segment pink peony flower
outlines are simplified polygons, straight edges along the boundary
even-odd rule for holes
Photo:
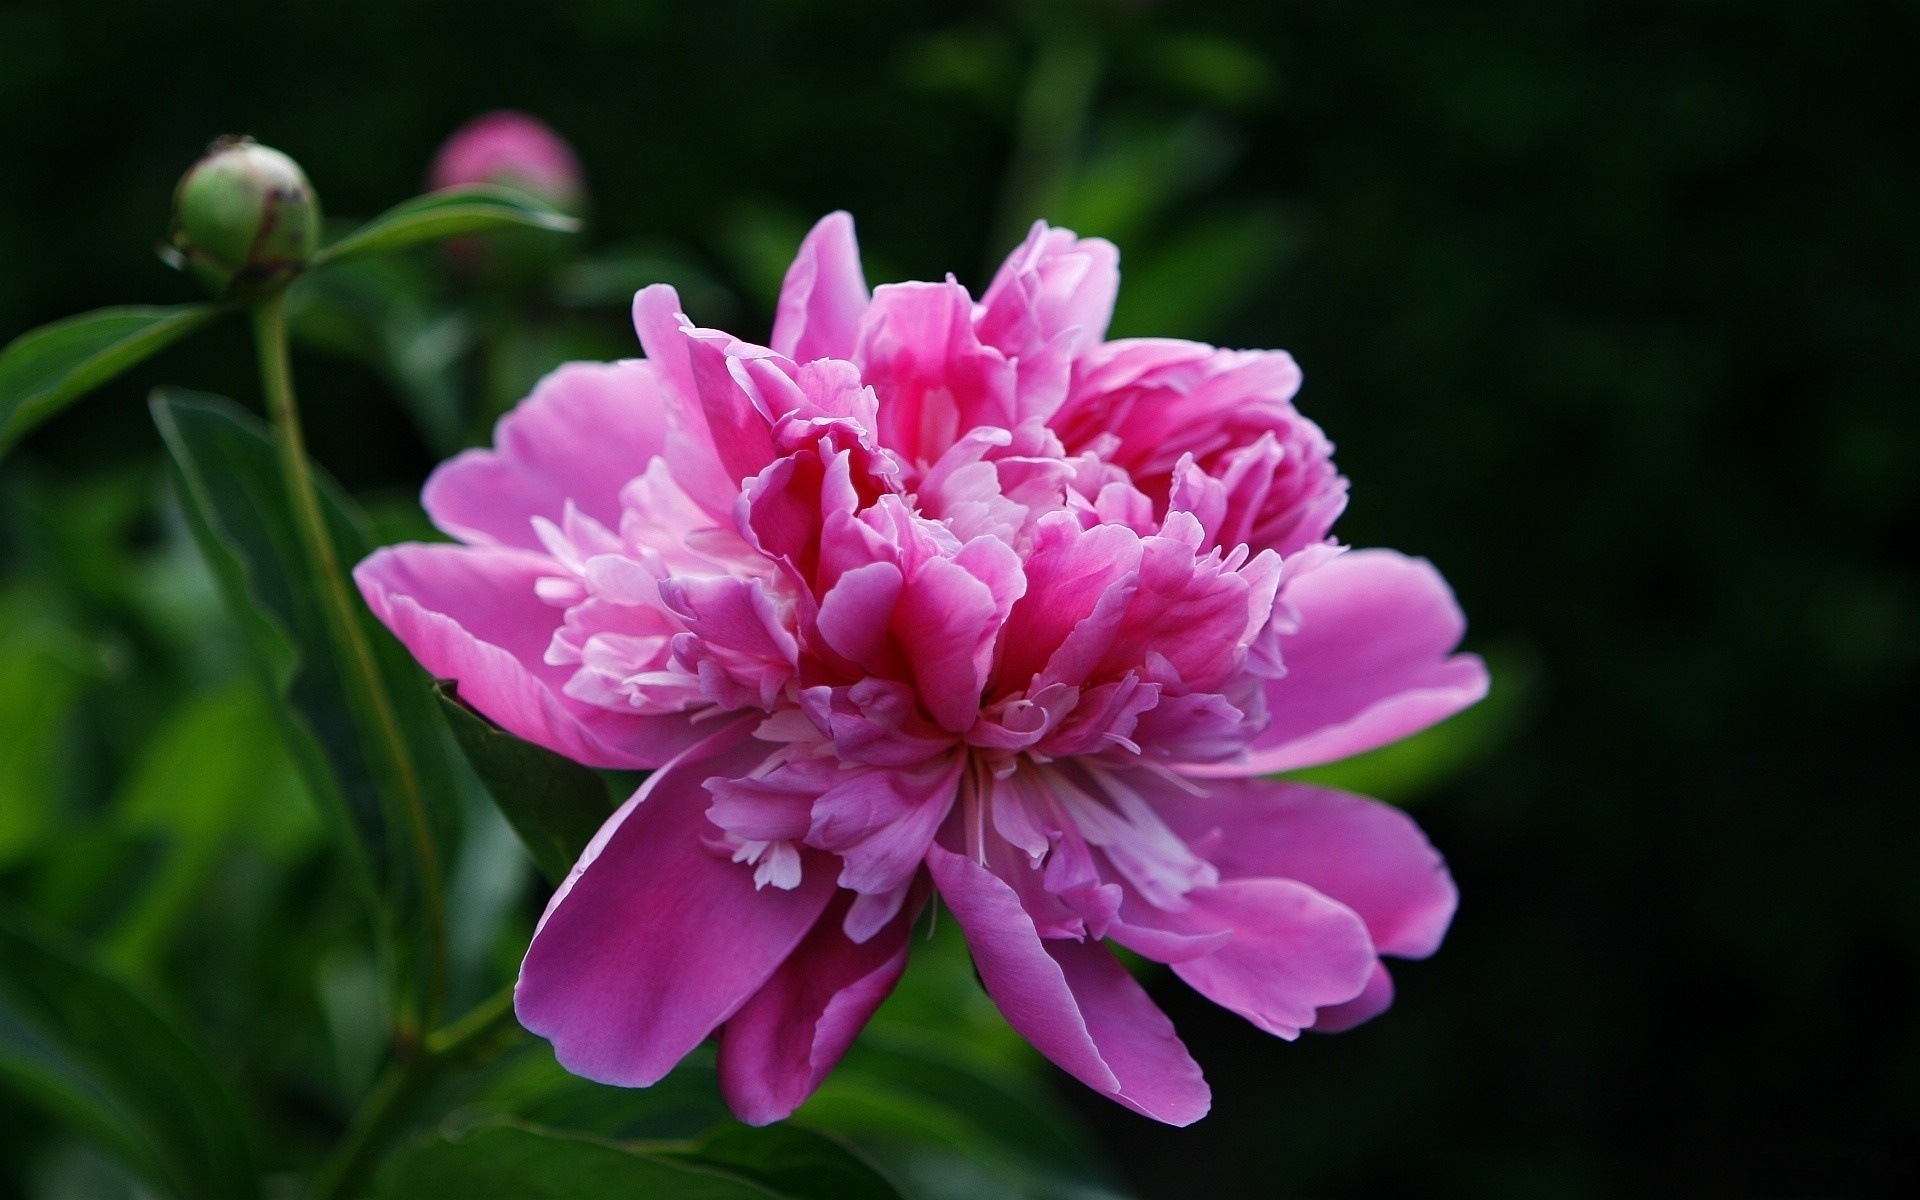
[[[474,118],[449,137],[438,150],[430,170],[430,187],[436,190],[463,185],[490,183],[514,187],[530,192],[565,210],[576,210],[585,193],[584,172],[571,146],[547,124],[525,113],[499,109]]]
[[[781,1119],[810,1095],[902,973],[913,919],[936,893],[962,926],[985,986],[1012,1025],[1065,1070],[1134,1110],[1177,1125],[1204,1115],[1210,1092],[1169,1022],[1103,942],[1170,965],[1189,985],[1274,1035],[1347,1028],[1383,1011],[1393,993],[1381,956],[1422,957],[1437,949],[1457,902],[1445,864],[1408,817],[1378,802],[1260,776],[1339,759],[1403,737],[1478,700],[1487,686],[1479,660],[1454,653],[1464,619],[1433,567],[1386,550],[1346,551],[1324,539],[1346,496],[1323,436],[1290,405],[1300,378],[1289,357],[1164,341],[1103,341],[1119,277],[1113,246],[1038,225],[977,304],[957,282],[865,286],[849,217],[835,213],[817,225],[788,274],[769,348],[689,324],[666,286],[640,292],[634,311],[645,360],[563,366],[498,426],[495,449],[465,452],[435,472],[423,499],[438,525],[463,543],[386,548],[355,572],[366,600],[423,663],[506,729],[590,765],[658,769],[605,825],[549,904],[521,969],[517,1012],[573,1072],[618,1085],[650,1085],[716,1029],[725,1096],[743,1120]]]

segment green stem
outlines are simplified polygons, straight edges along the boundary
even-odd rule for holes
[[[419,774],[390,696],[381,677],[331,535],[327,527],[306,457],[289,362],[284,290],[259,299],[253,306],[254,328],[263,385],[274,430],[281,471],[316,592],[320,597],[345,680],[370,724],[377,750],[386,760],[387,773],[401,801],[419,876],[420,901],[427,928],[428,978],[418,1026],[431,1028],[446,990],[447,941],[442,872]],[[404,1045],[416,1035],[403,1025],[397,1036]]]
[[[1000,255],[1023,239],[1032,220],[1043,217],[1057,217],[1071,173],[1075,152],[1089,117],[1100,74],[1100,49],[1095,39],[1077,32],[1049,31],[1043,34],[1022,96],[1013,150],[1009,166],[988,271],[997,267]]]
[[[390,1065],[356,1114],[343,1141],[317,1177],[310,1195],[313,1200],[350,1200],[366,1182],[385,1147],[409,1117],[414,1106],[448,1070],[459,1067],[489,1049],[497,1037],[514,1028],[513,991],[509,986],[456,1022],[427,1036],[418,1054]]]

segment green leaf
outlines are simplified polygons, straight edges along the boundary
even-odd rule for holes
[[[106,383],[208,321],[223,309],[209,302],[169,307],[127,306],[100,309],[39,327],[16,338],[0,352],[0,455],[24,435],[74,400]]]
[[[857,1043],[796,1116],[806,1124],[836,1133],[860,1148],[915,1190],[930,1178],[961,1171],[995,1194],[1037,1198],[1114,1195],[1096,1151],[1031,1084],[979,1069],[959,1056],[921,1045],[894,1044],[870,1034]]]
[[[442,1134],[397,1157],[383,1173],[374,1196],[396,1200],[471,1200],[476,1197],[496,1196],[530,1200],[767,1200],[788,1195],[704,1165],[669,1159],[585,1135],[543,1129],[510,1122],[490,1122],[460,1134]]]
[[[544,875],[555,885],[564,879],[593,836],[612,812],[607,790],[596,772],[500,729],[458,699],[456,681],[440,680],[434,685],[447,720],[464,754]]]
[[[422,264],[403,256],[361,260],[297,278],[286,293],[291,334],[304,344],[356,360],[382,374],[398,394],[425,441],[438,456],[449,456],[463,447],[468,414],[460,365],[479,333],[470,314],[448,305],[435,292],[432,273]]]
[[[150,969],[170,942],[229,847],[250,827],[267,846],[303,843],[313,832],[313,815],[285,751],[271,710],[253,681],[245,679],[185,699],[143,749],[114,802],[115,821],[125,831],[159,835],[166,849],[159,871],[109,940],[109,955],[117,965],[137,973]]]
[[[596,1083],[569,1073],[559,1065],[548,1042],[529,1043],[500,1063],[470,1108],[479,1115],[513,1118],[544,1127],[564,1129],[619,1141],[654,1140],[692,1141],[731,1118],[718,1086],[712,1045],[697,1048],[664,1078],[648,1088],[620,1088]]]
[[[900,1180],[908,1194],[929,1199],[983,1194],[1046,1200],[1114,1195],[1111,1170],[1070,1111],[1043,1086],[1039,1056],[1008,1027],[979,984],[956,922],[936,919],[929,939],[916,938],[907,974],[850,1051],[796,1116],[801,1122],[845,1138]]]
[[[436,192],[404,201],[313,256],[309,269],[369,256],[390,253],[450,237],[518,228],[528,228],[571,233],[579,230],[581,222],[527,194],[512,189],[489,185],[475,185]]]
[[[686,1158],[723,1169],[797,1200],[900,1200],[899,1191],[859,1155],[833,1137],[798,1125],[779,1124],[757,1129],[731,1121],[705,1138]]]
[[[91,1137],[151,1184],[186,1199],[257,1197],[259,1176],[251,1154],[255,1141],[246,1110],[227,1085],[225,1074],[131,987],[93,966],[82,953],[12,909],[0,907],[0,1079]]]
[[[408,825],[396,783],[364,747],[373,741],[373,718],[357,708],[339,673],[319,598],[311,586],[268,431],[258,421],[216,397],[162,389],[150,406],[171,456],[177,486],[190,526],[247,645],[251,661],[276,698],[286,745],[316,805],[333,822],[359,878],[384,902],[376,911],[388,931],[417,931],[420,896],[407,847]],[[443,845],[450,845],[457,804],[444,730],[424,672],[364,607],[359,615],[409,745]],[[362,520],[349,499],[323,475],[316,480],[327,523],[342,564],[358,563],[372,548]]]
[[[1153,253],[1134,258],[1132,271],[1116,305],[1110,336],[1216,337],[1220,326],[1304,246],[1304,237],[1297,223],[1280,209],[1264,208],[1199,220]]]
[[[21,586],[0,594],[0,731],[0,848],[0,867],[12,866],[45,835],[61,803],[61,759],[68,729],[79,703],[81,686],[89,674],[89,648],[79,636],[59,621],[34,591]]]

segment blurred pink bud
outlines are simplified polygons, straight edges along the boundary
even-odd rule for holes
[[[498,110],[477,116],[450,136],[442,145],[431,166],[430,185],[435,190],[464,185],[488,183],[518,188],[534,194],[564,210],[574,210],[585,195],[585,182],[581,165],[571,146],[547,124],[527,114],[509,110]]]

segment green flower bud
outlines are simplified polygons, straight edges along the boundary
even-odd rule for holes
[[[175,194],[171,259],[201,279],[215,294],[251,294],[276,285],[296,274],[319,247],[321,219],[318,198],[299,165],[285,154],[244,137],[225,137],[214,143],[207,154],[182,177]]]

